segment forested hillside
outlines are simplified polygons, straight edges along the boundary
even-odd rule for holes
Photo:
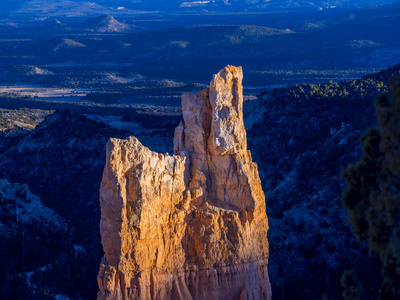
[[[367,283],[369,300],[376,298],[379,286],[373,279],[380,273],[376,261],[368,258],[366,245],[357,242],[346,219],[347,215],[340,201],[344,185],[340,176],[342,168],[360,157],[360,137],[368,127],[375,126],[374,101],[378,95],[388,93],[389,77],[400,77],[400,64],[384,71],[358,79],[336,83],[301,85],[277,89],[261,95],[248,112],[250,118],[257,118],[255,111],[263,111],[262,116],[248,129],[249,147],[253,153],[254,159],[258,164],[266,196],[267,210],[270,222],[269,238],[271,250],[269,270],[271,275],[273,288],[278,299],[317,299],[326,294],[332,299],[340,298],[342,292],[340,284],[341,275],[344,269],[356,269],[357,275]]]

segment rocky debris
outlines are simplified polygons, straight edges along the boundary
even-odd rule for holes
[[[243,122],[242,68],[228,66],[213,77],[209,88],[195,94],[183,94],[182,101],[184,123],[176,127],[174,139],[174,156],[156,153],[145,147],[133,136],[125,140],[111,139],[107,145],[107,158],[100,190],[101,216],[100,228],[104,253],[98,277],[99,288],[98,299],[271,299],[271,291],[267,268],[269,251],[267,238],[268,224],[265,207],[265,200],[256,164],[252,162],[251,153],[247,149],[246,133]]]

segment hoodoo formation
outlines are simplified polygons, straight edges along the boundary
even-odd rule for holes
[[[134,136],[125,140],[111,139],[107,145],[107,158],[100,190],[101,214],[100,230],[105,254],[101,263],[98,278],[99,288],[98,299],[200,299],[271,299],[271,289],[267,270],[268,258],[268,243],[267,239],[268,223],[264,196],[256,164],[252,162],[251,153],[247,149],[247,143],[242,114],[243,103],[241,67],[227,66],[213,77],[209,87],[195,95],[187,93],[182,96],[183,122],[176,128],[174,139],[174,156],[156,153],[143,146]]]

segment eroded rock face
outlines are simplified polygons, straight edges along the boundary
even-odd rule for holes
[[[100,198],[102,214],[100,228],[105,255],[102,260],[98,277],[99,288],[98,299],[208,299],[271,299],[271,290],[267,271],[268,255],[268,243],[267,238],[268,222],[265,210],[265,201],[256,165],[252,162],[251,153],[247,149],[246,135],[242,115],[243,100],[242,91],[242,69],[229,65],[214,76],[209,88],[195,94],[183,94],[182,101],[184,122],[176,128],[174,139],[175,155],[171,156],[156,153],[143,146],[134,136],[125,140],[111,139],[107,145],[107,158],[100,190]]]

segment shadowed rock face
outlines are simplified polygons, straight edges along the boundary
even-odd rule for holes
[[[242,91],[242,68],[228,66],[213,77],[209,88],[195,94],[183,94],[182,101],[184,122],[176,128],[174,139],[175,155],[171,156],[156,153],[143,146],[134,136],[125,140],[111,139],[107,145],[107,158],[100,190],[100,198],[102,214],[100,228],[105,255],[102,260],[98,277],[99,288],[98,299],[271,299],[271,290],[267,271],[268,255],[268,243],[267,238],[268,222],[265,210],[265,201],[256,165],[252,162],[251,153],[247,149],[246,135],[242,115],[243,100]]]

